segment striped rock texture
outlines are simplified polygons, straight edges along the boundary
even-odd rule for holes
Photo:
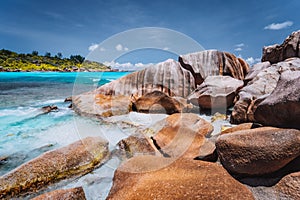
[[[194,79],[192,75],[189,71],[182,68],[179,63],[170,59],[168,60],[149,67],[143,70],[135,72],[119,79],[111,82],[100,87],[95,92],[108,95],[123,95],[132,96],[130,95],[140,96],[153,91],[160,91],[170,96],[178,96],[185,97],[189,95],[195,88]]]
[[[237,79],[243,80],[245,75],[248,71],[249,67],[247,63],[241,59],[237,58],[233,55],[228,53],[212,50],[208,51],[198,52],[179,57],[179,62],[171,59],[165,61],[151,66],[140,71],[135,72],[119,79],[106,84],[93,91],[76,96],[73,100],[73,109],[80,114],[89,116],[106,117],[114,115],[125,114],[131,111],[132,101],[131,103],[132,96],[136,99],[155,91],[161,92],[171,97],[180,97],[187,98],[196,88],[198,84],[202,83],[205,77],[215,75],[229,75]]]
[[[243,80],[249,70],[249,65],[242,59],[236,57],[232,54],[215,50],[209,50],[183,55],[179,57],[179,61],[182,67],[190,71],[193,75],[195,79],[196,84],[198,85],[202,83],[206,77],[213,75],[228,75],[240,80]]]

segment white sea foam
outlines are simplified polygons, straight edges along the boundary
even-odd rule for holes
[[[48,105],[59,103],[63,103],[64,101],[64,99],[56,99],[52,100],[48,100],[41,103],[46,105],[47,103],[47,105],[50,104]]]
[[[93,78],[92,81],[94,82],[98,82],[102,79],[99,79]]]
[[[32,107],[17,107],[19,108],[4,109],[0,110],[0,117],[11,116],[21,116],[35,114],[39,111],[39,109]]]

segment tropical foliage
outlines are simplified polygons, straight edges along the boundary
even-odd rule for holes
[[[51,56],[51,52],[46,52],[44,56],[39,55],[38,51],[33,51],[29,54],[19,54],[15,52],[3,49],[0,52],[0,70],[3,71],[110,71],[111,68],[100,63],[93,61],[84,61],[85,58],[79,55],[72,55],[68,58],[63,58],[62,53],[58,52],[55,56]]]

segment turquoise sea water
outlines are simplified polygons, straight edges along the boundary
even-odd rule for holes
[[[95,129],[97,125],[91,120],[79,117],[69,108],[70,102],[64,102],[64,98],[77,94],[94,89],[98,86],[104,84],[128,74],[128,72],[95,72],[91,73],[87,72],[72,73],[50,72],[0,72],[0,159],[0,175],[5,173],[24,162],[48,150],[67,144],[81,137],[77,135],[79,127],[74,126],[74,119],[80,118],[80,122],[85,126],[87,130]],[[44,114],[41,107],[54,104],[58,107],[58,111]]]

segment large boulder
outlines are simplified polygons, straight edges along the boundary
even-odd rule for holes
[[[179,113],[184,111],[188,111],[194,107],[190,104],[185,103],[178,101],[175,97],[171,97],[160,91],[154,91],[146,94],[141,97],[136,99],[134,97],[132,100],[132,110],[134,111],[146,113],[164,113],[168,114]]]
[[[300,156],[300,131],[295,129],[283,129],[268,127],[259,128],[239,131],[219,136],[216,142],[216,146],[219,157],[222,164],[228,171],[235,174],[256,175],[268,174],[277,171],[299,156]]]
[[[122,95],[114,96],[115,95],[96,94],[95,91],[91,91],[93,92],[89,92],[78,95],[73,97],[72,107],[74,111],[81,115],[91,117],[110,117],[112,116],[126,114],[131,111],[132,105],[132,103],[130,97]]]
[[[226,108],[233,105],[234,99],[236,95],[238,90],[243,87],[244,83],[243,81],[236,79],[233,78],[229,76],[208,76],[201,85],[199,85],[195,91],[190,95],[188,96],[188,100],[195,105],[196,105],[203,109],[223,108],[227,109]]]
[[[274,188],[276,192],[278,199],[300,200],[300,172],[296,172],[287,175],[280,180],[275,186]]]
[[[140,71],[135,72],[119,79],[106,84],[93,91],[79,95],[74,96],[72,105],[75,111],[81,114],[89,116],[104,117],[115,115],[125,114],[129,112],[131,107],[130,97],[139,98],[147,94],[157,91],[164,93],[168,96],[177,98],[181,97],[185,98],[193,92],[198,84],[202,83],[207,76],[216,75],[228,75],[238,79],[243,80],[245,75],[248,71],[249,67],[247,63],[241,59],[237,58],[233,55],[228,53],[211,50],[211,51],[198,52],[193,54],[190,54],[179,57],[179,62],[170,59],[160,63],[152,65]],[[96,98],[99,98],[104,100],[103,101],[96,103]],[[110,102],[112,98],[114,103],[110,104],[105,102]],[[178,110],[170,113],[177,112]]]
[[[200,149],[205,140],[205,136],[211,133],[213,129],[212,125],[197,115],[192,113],[177,113],[179,114],[174,114],[161,121],[157,122],[154,126],[159,126],[161,123],[161,128],[157,130],[152,138],[157,148],[163,155],[173,157],[179,157],[194,158],[199,155]]]
[[[269,46],[264,47],[263,50],[262,62],[267,61],[268,61],[273,64],[284,60],[288,58],[295,57],[300,57],[300,45],[299,47],[300,39],[300,30],[299,30],[295,32],[294,32],[284,40],[283,44],[279,45],[277,44]]]
[[[176,61],[169,59],[169,60],[156,64],[139,71],[133,73],[119,79],[106,84],[96,89],[96,93],[112,95],[119,95],[132,96],[130,95],[140,96],[153,91],[160,91],[170,96],[178,96],[185,97],[189,95],[195,88],[194,78],[190,72],[181,67],[179,63]]]
[[[275,64],[268,67],[267,68],[268,64],[264,67],[258,67],[254,66],[252,71],[249,72],[249,76],[254,78],[250,80],[246,75],[246,80],[248,81],[247,85],[240,90],[237,96],[237,101],[234,106],[230,121],[231,123],[236,124],[247,122],[256,122],[254,117],[254,113],[258,105],[264,100],[273,92],[276,87],[281,75],[286,71],[295,71],[300,70],[300,58],[290,58],[285,61]],[[259,70],[261,68],[260,72],[252,72],[258,70]],[[257,74],[254,77],[253,74]]]
[[[230,176],[219,164],[212,163],[187,159],[180,159],[170,163],[170,158],[166,158],[151,156],[141,156],[137,157],[134,157],[123,164],[116,170],[113,180],[113,186],[107,198],[108,200],[119,199],[125,200],[140,199],[221,199],[254,199],[250,191],[243,185]],[[167,166],[158,170],[149,170],[149,166],[154,165],[165,165],[167,162]]]
[[[254,117],[256,122],[269,126],[282,127],[295,128],[300,129],[300,71],[284,71],[281,75],[277,85],[274,91],[263,101],[258,105],[254,113]]]
[[[183,108],[181,104],[170,97],[187,97],[195,88],[194,78],[190,72],[181,67],[179,63],[176,61],[170,59],[168,60],[151,66],[140,71],[135,72],[119,79],[113,81],[97,88],[96,90],[81,94],[73,97],[72,108],[78,113],[85,116],[102,117],[110,117],[110,116],[126,114],[132,109],[132,96],[137,99],[146,95],[149,100],[147,105],[139,104],[133,109],[140,110],[152,108],[154,109],[152,99],[161,98],[160,103],[165,105],[165,109],[169,107],[169,102],[172,102],[171,110],[164,110],[165,113],[169,113],[180,112]],[[160,96],[152,97],[159,92],[163,93],[165,97]],[[162,106],[156,107],[158,110],[162,110]]]
[[[195,84],[200,85],[208,76],[219,75],[228,75],[240,80],[243,80],[249,70],[249,65],[242,59],[236,57],[232,54],[215,50],[208,50],[179,56],[179,61],[182,67],[190,71],[193,75],[195,79]]]
[[[118,142],[118,147],[121,154],[122,152],[122,155],[128,158],[138,155],[147,154],[155,154],[156,150],[157,151],[155,147],[152,143],[151,139],[142,134],[137,133],[135,134],[130,136]]]
[[[52,191],[38,196],[32,199],[33,200],[70,200],[86,200],[84,191],[82,187],[76,187],[78,188],[61,189]]]
[[[23,194],[30,191],[35,191],[59,180],[71,177],[77,175],[77,176],[85,174],[91,171],[105,161],[109,154],[108,147],[108,142],[98,137],[88,137],[62,148],[47,152],[36,158],[28,162],[23,164],[14,170],[0,177],[0,198],[8,198]]]

